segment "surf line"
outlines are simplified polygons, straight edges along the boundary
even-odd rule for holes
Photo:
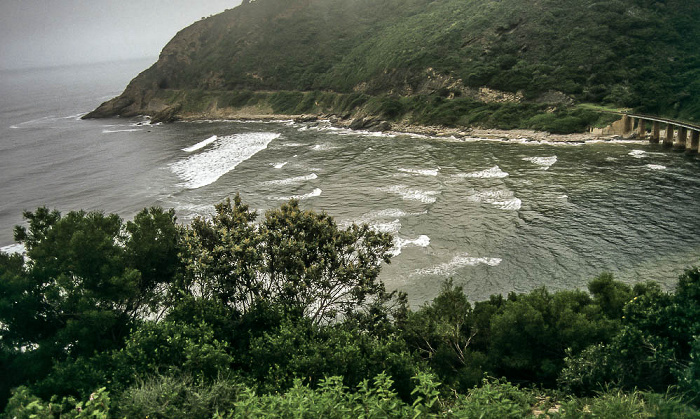
[[[213,136],[189,147],[183,148],[182,151],[189,152],[187,153],[193,152],[205,147],[210,144],[214,142],[218,139],[218,138],[217,134]]]

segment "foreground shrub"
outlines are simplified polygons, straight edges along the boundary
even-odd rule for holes
[[[137,384],[127,389],[122,395],[116,408],[118,417],[177,418],[210,418],[214,412],[232,409],[239,393],[244,392],[244,387],[234,381],[222,378],[210,383],[196,381],[189,376],[180,377],[166,376],[157,376]]]
[[[532,408],[536,401],[533,393],[522,389],[504,380],[492,379],[484,379],[482,386],[474,388],[464,397],[459,397],[451,412],[455,417],[464,418],[494,418],[520,418],[530,416]]]

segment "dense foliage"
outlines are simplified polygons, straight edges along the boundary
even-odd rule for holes
[[[118,112],[149,112],[149,100],[156,99],[153,105],[189,103],[191,111],[203,112],[216,108],[263,105],[275,109],[308,108],[315,103],[302,101],[305,92],[322,92],[343,95],[359,94],[402,102],[415,100],[433,107],[432,100],[444,100],[442,111],[421,111],[417,105],[391,108],[391,118],[403,118],[417,123],[531,127],[544,129],[548,126],[529,119],[535,114],[567,124],[566,115],[551,112],[545,103],[567,107],[573,102],[604,104],[693,121],[700,121],[700,48],[700,6],[697,2],[677,0],[654,1],[646,0],[547,0],[534,2],[519,0],[381,0],[258,0],[198,22],[183,30],[165,47],[157,64],[136,78],[115,105]],[[510,106],[504,112],[530,114],[525,118],[510,120],[494,117],[491,123],[476,116],[481,112],[498,110],[503,103]],[[311,107],[318,112],[370,112],[357,101],[350,106]],[[585,128],[586,121],[578,118],[568,130]],[[480,89],[486,88],[507,94],[490,97]],[[197,103],[190,96],[210,95],[211,100]],[[279,92],[285,94],[269,96],[264,92]],[[447,121],[441,115],[450,115]]]
[[[7,417],[383,417],[525,417],[547,413],[551,417],[697,417],[700,392],[700,269],[688,269],[670,294],[654,283],[624,284],[605,274],[591,281],[588,292],[572,290],[552,293],[541,287],[526,294],[494,295],[488,301],[473,302],[448,280],[437,297],[416,310],[407,308],[405,296],[387,292],[378,277],[381,264],[388,261],[392,237],[355,225],[341,230],[328,215],[302,210],[294,200],[260,218],[236,197],[218,205],[212,219],[198,219],[188,226],[177,225],[173,212],[147,208],[126,224],[116,215],[80,211],[63,214],[43,208],[25,214],[28,226],[15,229],[15,238],[26,246],[27,256],[0,254],[0,401]]]

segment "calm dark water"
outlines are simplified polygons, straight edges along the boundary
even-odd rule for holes
[[[145,206],[157,205],[176,208],[180,221],[211,213],[213,204],[240,191],[245,202],[262,211],[275,207],[291,197],[301,198],[303,207],[329,212],[339,223],[364,222],[395,235],[395,257],[381,274],[389,288],[407,291],[414,305],[435,297],[443,280],[450,277],[476,301],[494,293],[523,292],[545,284],[549,289],[582,288],[597,274],[607,270],[628,283],[652,279],[670,287],[685,267],[700,262],[700,217],[695,214],[700,197],[700,160],[643,143],[594,143],[576,145],[375,135],[281,121],[276,123],[211,121],[153,126],[141,119],[82,121],[79,116],[119,93],[133,76],[149,65],[148,61],[110,65],[0,73],[0,246],[12,244],[12,226],[22,222],[21,211],[44,205],[64,211],[82,209],[116,212],[128,219]]]

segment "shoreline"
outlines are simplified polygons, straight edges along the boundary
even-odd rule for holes
[[[390,129],[356,128],[352,127],[360,118],[341,118],[336,115],[298,115],[276,114],[244,114],[213,115],[193,114],[179,115],[179,121],[188,122],[196,122],[210,120],[233,121],[260,121],[264,122],[283,121],[293,121],[299,123],[315,123],[328,122],[332,127],[361,131],[380,132],[399,135],[418,135],[437,138],[480,138],[488,140],[514,140],[538,142],[583,144],[589,142],[628,141],[632,143],[640,140],[633,138],[623,138],[618,135],[599,135],[588,132],[567,134],[553,134],[548,132],[524,129],[488,129],[476,127],[457,127],[429,126],[410,124],[404,122],[392,123],[381,121],[390,125]]]

